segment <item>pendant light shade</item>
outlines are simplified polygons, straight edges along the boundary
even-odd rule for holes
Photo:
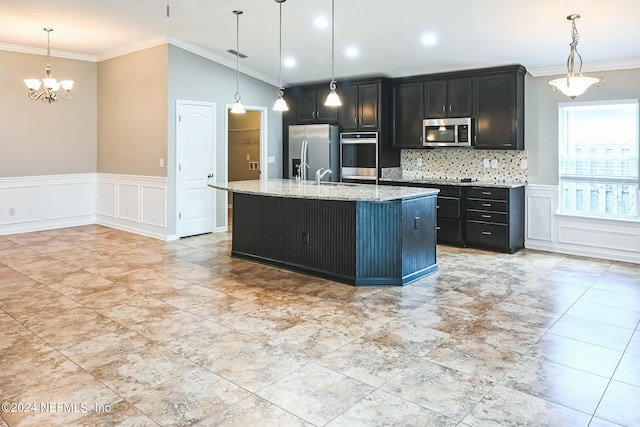
[[[240,103],[241,97],[239,91],[239,59],[240,55],[239,44],[239,16],[244,12],[240,10],[234,10],[233,12],[236,16],[236,64],[237,78],[236,85],[235,102],[230,112],[236,114],[241,114],[245,113],[245,110],[241,102]]]
[[[277,96],[278,96],[274,104],[273,109],[275,111],[288,111],[289,109],[287,104],[283,97],[284,95],[284,90],[282,87],[282,83],[281,79],[282,75],[282,4],[287,0],[275,0],[275,2],[279,4],[279,82]]]
[[[573,99],[577,96],[581,95],[591,86],[595,84],[597,88],[604,85],[604,78],[584,77],[581,72],[582,66],[582,59],[577,49],[579,37],[575,22],[576,19],[580,18],[580,14],[573,14],[566,17],[572,22],[572,40],[570,44],[570,53],[567,62],[567,73],[566,77],[554,79],[549,82],[554,91],[559,91]],[[575,58],[576,54],[579,60],[578,75],[575,74]]]
[[[332,0],[332,7],[331,11],[332,15],[332,40],[331,63],[332,67],[330,87],[330,91],[324,104],[326,106],[337,107],[342,105],[341,101],[336,91],[336,83],[334,77],[334,68],[335,34],[335,30],[334,7],[334,0]]]

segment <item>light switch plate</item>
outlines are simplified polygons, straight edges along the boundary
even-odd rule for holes
[[[490,160],[491,159],[483,159],[483,166],[484,168],[488,168],[491,167]]]
[[[491,168],[495,169],[496,168],[498,167],[498,160],[496,159],[492,159],[491,162]]]

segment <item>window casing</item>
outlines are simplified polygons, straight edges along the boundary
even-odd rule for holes
[[[567,214],[625,219],[638,219],[639,139],[639,117],[638,100],[617,100],[604,102],[575,102],[559,104],[559,163],[560,212]]]

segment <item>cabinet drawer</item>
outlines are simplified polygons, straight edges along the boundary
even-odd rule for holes
[[[437,218],[437,239],[439,243],[445,243],[462,244],[462,221],[458,220],[447,219]]]
[[[472,187],[468,188],[466,194],[468,198],[490,199],[499,200],[508,200],[509,189],[505,188],[481,187]]]
[[[508,202],[504,201],[500,201],[484,199],[472,199],[470,198],[466,200],[466,209],[477,210],[481,210],[499,212],[508,212]]]
[[[461,219],[461,211],[460,200],[462,200],[458,198],[442,197],[437,197],[437,214],[438,218]]]
[[[501,224],[495,224],[473,221],[466,221],[466,240],[467,244],[474,244],[486,246],[491,246],[495,247],[508,248],[509,244],[508,235],[508,226]]]
[[[438,194],[439,197],[450,197],[459,198],[462,196],[461,193],[461,187],[446,185],[433,185],[432,187],[437,188],[441,191]],[[431,187],[430,184],[428,187]]]
[[[466,218],[467,220],[487,222],[495,223],[508,224],[508,215],[507,213],[487,211],[481,210],[471,210],[469,208],[466,212]]]

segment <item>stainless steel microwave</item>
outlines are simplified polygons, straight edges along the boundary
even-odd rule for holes
[[[471,147],[471,140],[472,118],[442,118],[440,119],[427,119],[423,120],[423,147]]]

